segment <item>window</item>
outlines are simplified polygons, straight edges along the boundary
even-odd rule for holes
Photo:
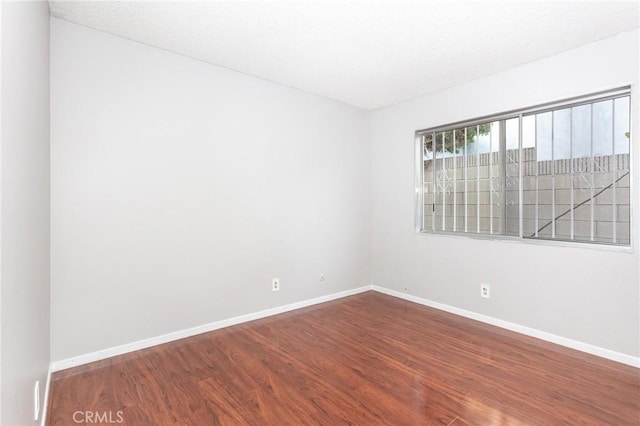
[[[417,203],[416,226],[420,232],[500,236],[527,239],[554,240],[630,246],[630,96],[627,88],[473,121],[416,132],[417,184]]]

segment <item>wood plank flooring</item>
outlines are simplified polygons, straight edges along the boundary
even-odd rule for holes
[[[640,370],[382,294],[370,292],[228,328],[54,373],[51,385],[47,425],[103,424],[148,425],[429,425],[640,425]]]

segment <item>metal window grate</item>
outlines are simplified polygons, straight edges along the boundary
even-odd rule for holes
[[[495,116],[416,132],[416,195],[416,224],[419,232],[491,235],[547,240],[554,240],[630,246],[631,240],[630,149],[630,92],[629,87]]]

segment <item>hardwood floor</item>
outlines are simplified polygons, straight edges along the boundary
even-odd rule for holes
[[[54,373],[51,385],[48,419],[49,426],[83,424],[76,421],[95,420],[130,425],[342,425],[551,425],[562,424],[589,425],[640,425],[640,370],[375,292],[366,293],[228,328]]]

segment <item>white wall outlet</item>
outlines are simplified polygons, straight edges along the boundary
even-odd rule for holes
[[[34,421],[36,421],[39,419],[40,409],[40,386],[39,381],[36,381],[34,387]]]
[[[272,281],[272,291],[274,291],[275,292],[280,290],[280,282],[279,278],[273,278]]]
[[[486,298],[490,298],[490,286],[487,284],[481,284],[481,297]]]
[[[319,277],[320,281],[325,281],[326,277],[326,274],[324,273],[320,273]]]

